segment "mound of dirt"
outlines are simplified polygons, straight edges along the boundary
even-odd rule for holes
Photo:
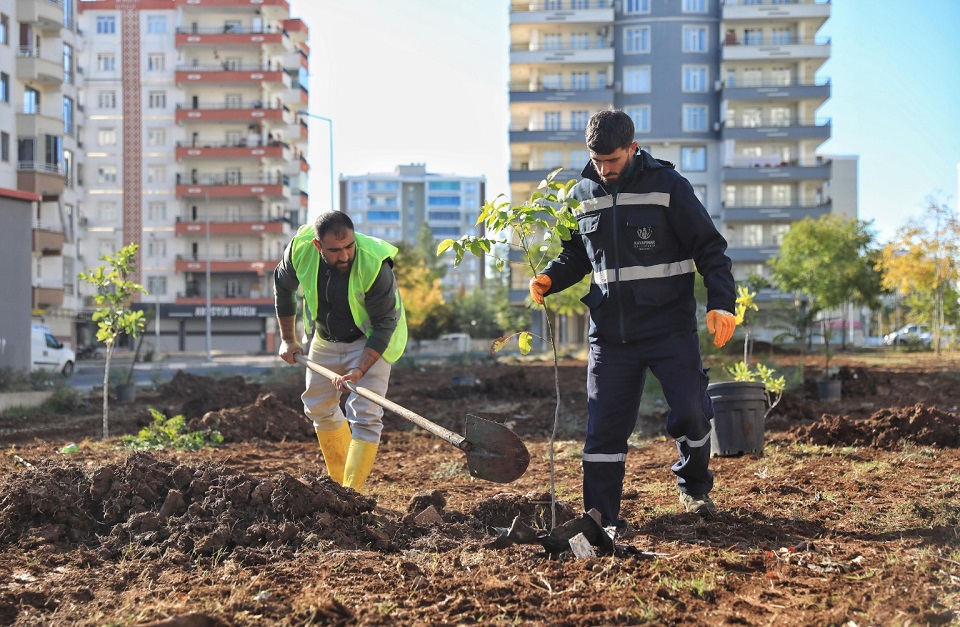
[[[918,403],[911,407],[881,409],[868,418],[859,420],[844,416],[824,414],[819,422],[794,428],[791,432],[798,440],[820,445],[833,445],[870,446],[882,449],[892,450],[907,442],[922,446],[932,446],[944,448],[960,448],[960,415],[943,411],[933,406]]]
[[[169,406],[166,412],[168,416],[183,414],[187,419],[200,418],[208,412],[230,407],[252,404],[261,392],[261,385],[254,382],[248,382],[241,376],[228,377],[214,379],[178,371],[170,381],[159,388],[162,398],[168,399]]]
[[[523,524],[536,529],[551,529],[551,498],[549,493],[532,492],[522,496],[509,493],[500,493],[481,503],[472,511],[472,515],[489,527],[510,527],[513,521],[518,518]],[[556,524],[560,525],[579,516],[572,508],[560,501],[556,501]]]
[[[339,486],[326,477],[303,482],[284,472],[269,480],[231,471],[217,464],[178,465],[141,452],[131,455],[124,464],[102,465],[89,474],[79,464],[46,462],[5,478],[1,485],[0,544],[18,544],[25,549],[50,544],[62,547],[82,546],[95,552],[100,560],[117,560],[132,550],[145,556],[181,564],[197,557],[237,553],[246,561],[258,562],[305,547],[316,548],[326,542],[353,549],[371,541],[360,518],[375,507],[375,500]]]
[[[291,408],[272,392],[259,395],[253,404],[241,407],[234,407],[208,412],[200,419],[188,421],[188,430],[193,431],[210,429],[219,431],[223,436],[225,442],[242,442],[256,439],[275,442],[311,440],[316,437],[312,424],[301,411],[297,411]]]

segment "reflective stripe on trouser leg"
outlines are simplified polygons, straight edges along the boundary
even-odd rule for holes
[[[589,416],[583,454],[583,497],[585,510],[595,509],[600,512],[603,526],[616,525],[619,519],[628,438],[635,428],[646,370],[635,349],[626,345],[598,343],[590,343],[587,382],[588,406]]]
[[[306,390],[302,396],[307,416],[313,421],[317,430],[335,429],[345,419],[339,405],[340,394],[329,379],[308,369],[306,377]],[[382,430],[383,409],[375,403],[351,392],[346,401],[346,419],[350,422],[354,439],[378,444]],[[310,359],[338,373],[343,373],[357,364],[366,342],[365,337],[350,343],[327,342],[315,337],[310,348]],[[360,380],[358,384],[381,396],[386,396],[391,364],[380,358]]]
[[[667,433],[676,440],[680,460],[671,467],[677,478],[681,491],[695,494],[708,494],[713,486],[713,473],[709,470],[711,419],[713,415],[712,403],[707,393],[708,378],[702,366],[697,332],[683,332],[671,335],[659,344],[660,349],[650,352],[650,370],[661,383],[665,399],[670,409],[667,420]]]

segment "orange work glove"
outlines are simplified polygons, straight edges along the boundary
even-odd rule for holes
[[[539,274],[530,281],[529,287],[531,298],[540,305],[544,305],[544,296],[546,293],[552,286],[552,279],[548,276],[543,274]]]
[[[724,346],[731,338],[736,327],[736,319],[734,315],[726,311],[720,310],[709,310],[706,316],[706,323],[708,332],[714,335],[714,345],[719,348]]]

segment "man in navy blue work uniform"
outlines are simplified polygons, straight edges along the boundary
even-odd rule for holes
[[[557,258],[529,282],[532,299],[542,304],[544,296],[569,288],[590,272],[593,278],[588,295],[582,301],[591,308],[590,341],[587,381],[588,421],[583,456],[583,508],[599,510],[603,525],[623,528],[627,523],[619,518],[628,439],[635,427],[647,369],[660,381],[669,409],[667,432],[676,440],[680,460],[673,465],[684,509],[708,518],[718,511],[709,495],[714,477],[709,469],[712,404],[706,390],[708,381],[699,352],[694,285],[696,272],[702,274],[708,293],[706,325],[717,347],[724,346],[735,330],[735,286],[726,242],[695,195],[689,182],[668,162],[658,160],[638,148],[631,118],[620,110],[604,110],[592,116],[585,131],[590,160],[572,194],[582,204],[577,211],[578,227]]]

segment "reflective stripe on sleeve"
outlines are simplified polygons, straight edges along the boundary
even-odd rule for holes
[[[695,265],[693,259],[687,259],[682,261],[650,266],[630,266],[619,270],[619,281],[630,281],[663,278],[691,273],[695,271]],[[595,272],[593,276],[594,283],[601,284],[613,283],[618,280],[616,270],[611,269],[600,272]]]
[[[626,458],[626,454],[602,454],[597,453],[593,454],[584,454],[581,460],[588,462],[608,462],[610,463],[625,462]]]

